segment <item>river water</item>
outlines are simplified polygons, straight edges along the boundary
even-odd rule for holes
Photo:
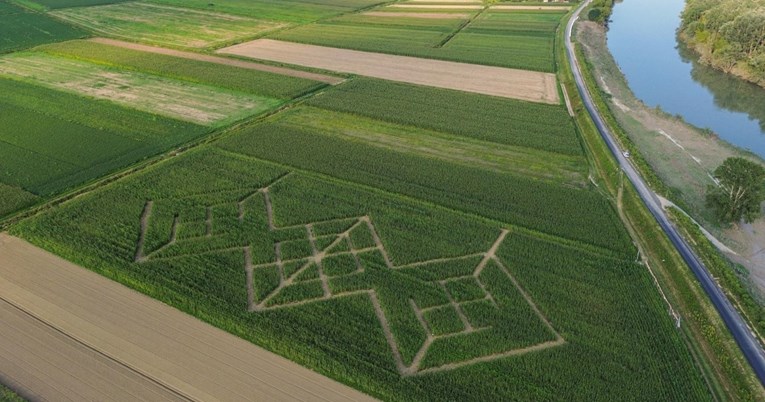
[[[684,120],[698,127],[710,129],[721,138],[738,147],[749,150],[765,159],[765,89],[698,63],[697,56],[677,40],[676,31],[680,24],[680,15],[686,0],[625,0],[614,7],[608,34],[608,47],[626,77],[630,87],[637,97],[651,107],[659,106],[668,113],[682,116]]]

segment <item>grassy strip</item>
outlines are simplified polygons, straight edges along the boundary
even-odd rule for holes
[[[179,58],[166,55],[151,53],[87,41],[72,41],[43,47],[37,49],[47,53],[103,65],[147,73],[186,81],[255,94],[286,99],[298,97],[324,86],[325,84],[306,79],[286,76],[268,72],[252,70],[200,61]]]
[[[762,333],[765,333],[765,309],[753,296],[751,291],[747,286],[749,272],[740,265],[732,263],[706,238],[697,225],[687,215],[672,206],[669,211],[674,222],[681,230],[686,239],[690,239],[690,243],[707,268],[724,290],[726,294],[756,332],[762,341]]]
[[[307,103],[313,106],[350,113],[399,124],[419,127],[502,144],[520,146],[569,155],[582,155],[582,147],[578,142],[572,122],[564,106],[560,105],[547,105],[462,92],[365,78],[357,78],[310,99]]]
[[[682,329],[687,346],[704,374],[711,391],[717,399],[763,400],[762,389],[740,350],[696,279],[632,188],[628,186],[623,195],[624,212],[629,222],[641,236],[635,240],[642,244],[652,268],[671,303],[680,313],[683,318]],[[601,173],[603,189],[615,197],[620,186],[621,176],[618,166],[602,140],[583,107],[568,66],[561,62],[562,80],[572,98],[583,140],[589,149],[588,153],[593,159],[593,164]],[[582,68],[591,94],[597,94],[598,90],[593,84],[588,65],[580,58]],[[610,125],[615,121],[606,110],[604,114]],[[565,57],[564,48],[561,44],[558,57]],[[609,127],[618,132],[619,127]]]

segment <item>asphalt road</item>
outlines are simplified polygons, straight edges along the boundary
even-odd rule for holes
[[[371,397],[310,370],[173,308],[16,238],[0,233],[0,380],[31,400],[84,401],[343,401],[351,402],[372,401]]]
[[[575,11],[566,28],[566,52],[574,74],[576,85],[586,108],[611,152],[617,159],[623,171],[636,188],[640,196],[671,241],[700,282],[703,289],[709,297],[747,359],[761,383],[765,386],[765,353],[754,335],[750,330],[741,316],[725,296],[707,269],[694,253],[669,220],[659,201],[618,147],[609,129],[595,107],[591,97],[586,88],[571,40],[571,36],[574,24],[582,10],[589,4],[591,0],[587,0]]]

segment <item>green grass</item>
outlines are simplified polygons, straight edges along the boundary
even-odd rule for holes
[[[282,113],[273,120],[277,126],[324,134],[389,150],[428,157],[468,166],[479,167],[501,173],[509,173],[559,183],[566,183],[572,186],[585,187],[586,181],[585,158],[557,154],[538,150],[483,141],[419,128],[380,121],[364,117],[309,107],[300,107]]]
[[[47,196],[160,152],[170,147],[200,136],[209,130],[205,127],[121,107],[109,102],[93,100],[12,80],[0,79],[0,92],[6,94],[0,99],[1,121],[0,140],[4,144],[0,149],[0,182],[19,187],[36,195]]]
[[[325,85],[315,81],[267,72],[240,68],[236,67],[145,52],[86,41],[69,41],[69,42],[46,46],[38,50],[57,55],[122,69],[127,69],[200,84],[271,97],[286,99],[294,98],[315,90]]]
[[[170,7],[147,3],[132,2],[98,6],[62,9],[51,12],[57,17],[81,26],[102,35],[162,45],[189,48],[202,48],[220,46],[241,39],[254,36],[284,26],[279,23],[246,17],[233,16],[214,12],[200,12],[178,7]]]
[[[435,88],[415,86],[387,81],[359,78],[343,84],[310,99],[307,103],[313,106],[355,114],[404,125],[416,126],[432,130],[508,145],[525,147],[569,155],[583,156],[574,126],[563,105],[546,105]]]
[[[228,0],[216,2],[211,2],[207,0],[150,0],[156,3],[232,14],[264,19],[297,23],[303,23],[353,11],[353,10],[377,4],[381,0],[308,0],[304,1],[286,0]]]
[[[0,401],[5,402],[24,402],[25,400],[4,385],[0,384]]]
[[[26,0],[37,4],[47,9],[57,9],[75,7],[83,7],[103,5],[126,2],[131,0]]]
[[[2,216],[32,204],[38,199],[38,197],[18,187],[11,186],[0,182],[0,194],[3,194],[0,198],[0,216]]]
[[[54,89],[111,101],[132,108],[212,127],[219,127],[244,118],[261,113],[280,105],[282,101],[278,99],[232,91],[201,84],[190,84],[186,82],[130,70],[125,70],[39,52],[23,52],[4,56],[0,60],[0,76],[26,81]]]
[[[553,52],[555,32],[560,19],[565,14],[544,12],[498,13],[488,12],[480,15],[463,29],[458,31],[464,20],[428,20],[411,23],[398,18],[383,19],[360,15],[348,16],[285,30],[272,35],[274,39],[361,50],[497,66],[551,72],[555,71]]]
[[[476,167],[459,165],[446,161],[374,147],[364,143],[353,142],[311,130],[307,130],[271,123],[267,123],[252,127],[244,128],[219,142],[221,147],[230,151],[280,163],[296,168],[318,172],[342,179],[429,201],[433,203],[569,238],[631,255],[633,250],[626,233],[616,219],[616,215],[610,204],[597,192],[544,183],[537,180],[490,171]]]
[[[631,262],[632,256],[616,259],[599,252],[576,250],[560,242],[524,234],[508,224],[489,222],[424,202],[307,173],[295,172],[278,165],[204,147],[109,185],[15,225],[11,232],[181,309],[331,377],[386,400],[620,400],[637,396],[647,400],[709,400],[704,384],[666,314],[646,269]],[[296,307],[247,312],[243,251],[229,248],[250,245],[255,264],[274,262],[274,242],[296,242],[307,237],[305,229],[284,227],[339,218],[336,224],[317,224],[323,236],[348,229],[348,217],[369,216],[395,266],[436,258],[470,255],[488,250],[503,226],[512,229],[498,252],[508,271],[491,261],[479,276],[498,305],[481,300],[463,301],[465,315],[474,325],[492,328],[436,339],[422,360],[424,369],[548,342],[556,338],[527,302],[511,275],[566,343],[534,352],[424,375],[403,377],[398,373],[381,325],[365,292],[314,303],[324,292],[312,271],[265,303],[269,307],[297,301],[306,303]],[[328,266],[334,276],[328,280],[332,294],[374,289],[405,363],[411,361],[427,337],[408,301],[426,309],[449,303],[443,289],[419,274],[429,271],[425,266],[390,270],[378,250],[359,253],[363,273],[348,269],[353,259],[335,258]],[[141,263],[134,263],[140,215],[148,198],[154,203],[146,245],[148,253],[165,243],[174,215],[181,221],[177,243]],[[278,271],[265,265],[254,269],[255,296],[262,301],[278,284]],[[268,230],[262,194],[246,199],[242,219],[238,218],[237,202],[269,182],[277,230]],[[458,322],[444,310],[426,315],[439,333],[456,333]],[[443,274],[447,264],[455,267],[445,278],[462,275],[460,265],[475,268],[476,260],[471,257],[446,263],[433,261],[430,272]],[[195,237],[195,222],[203,222],[207,205],[215,208],[212,238]],[[472,299],[475,288],[465,283],[462,291],[449,286],[460,299]]]
[[[69,40],[86,36],[86,32],[66,24],[42,14],[31,12],[4,1],[0,1],[0,53],[19,50],[47,43]]]

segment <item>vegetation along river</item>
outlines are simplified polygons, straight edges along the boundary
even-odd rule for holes
[[[685,0],[625,0],[614,6],[608,33],[608,47],[621,69],[635,95],[647,105],[660,108],[670,114],[682,116],[684,120],[698,127],[710,129],[721,138],[738,147],[750,150],[765,159],[765,90],[735,77],[718,71],[699,63],[696,55],[677,39],[676,31],[680,24],[680,14],[685,4]]]

